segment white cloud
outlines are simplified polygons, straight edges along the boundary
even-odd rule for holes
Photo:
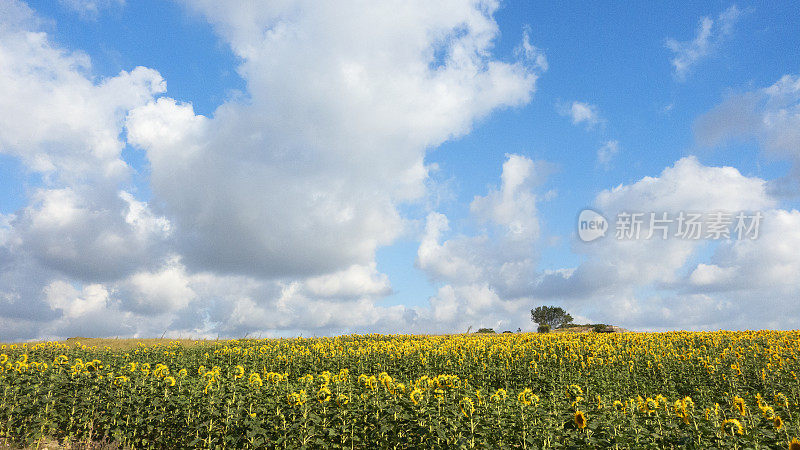
[[[18,257],[32,258],[43,267],[83,281],[99,282],[120,277],[159,258],[158,248],[163,236],[145,225],[160,221],[163,228],[168,222],[151,214],[146,204],[119,189],[129,182],[131,170],[120,155],[125,144],[120,138],[127,112],[146,103],[166,89],[165,82],[156,71],[141,66],[106,79],[95,79],[91,74],[91,62],[85,54],[65,50],[52,43],[47,34],[38,30],[38,20],[28,6],[16,1],[3,2],[4,15],[0,16],[0,109],[0,152],[18,158],[28,170],[41,176],[44,183],[30,190],[29,204],[14,214],[4,239],[9,252]]]
[[[44,266],[80,280],[93,281],[103,281],[119,278],[143,265],[148,266],[159,259],[169,223],[162,217],[154,217],[145,203],[132,200],[129,193],[123,192],[121,197],[103,197],[85,187],[66,188],[39,189],[32,194],[30,205],[22,209],[10,223],[12,239],[9,246],[11,251],[31,257]]]
[[[778,299],[783,300],[787,295],[796,295],[800,289],[791,281],[800,268],[800,258],[793,249],[800,244],[800,212],[793,210],[770,209],[764,212],[757,239],[746,239],[727,242],[719,247],[711,259],[712,264],[708,265],[701,264],[690,274],[690,282],[706,291],[725,291],[733,289],[754,292],[760,289],[766,291],[785,291]]]
[[[573,101],[570,105],[557,105],[558,112],[563,116],[569,116],[574,126],[575,125],[585,124],[586,128],[590,129],[604,120],[600,116],[597,106],[587,103],[577,101]]]
[[[792,172],[787,178],[777,180],[772,187],[778,194],[797,194],[800,177],[800,76],[792,75],[784,75],[773,85],[753,91],[732,96],[697,120],[694,128],[696,141],[703,146],[717,146],[734,139],[756,138],[768,155],[774,157],[791,161],[793,165]]]
[[[733,27],[740,17],[741,11],[734,4],[720,14],[716,20],[704,16],[700,21],[695,38],[690,41],[681,42],[671,38],[666,40],[666,47],[674,53],[671,63],[675,74],[679,79],[684,79],[687,74],[697,63],[706,58],[732,33]]]
[[[392,329],[404,323],[415,329],[434,328],[426,312],[377,303],[392,291],[388,278],[377,270],[374,250],[395,240],[407,225],[397,206],[424,198],[429,168],[423,163],[428,149],[468,133],[477,121],[498,109],[526,104],[533,94],[538,73],[546,69],[546,57],[524,37],[517,61],[501,62],[491,55],[499,30],[492,16],[499,5],[458,0],[442,4],[422,2],[397,5],[309,2],[288,8],[277,5],[194,3],[188,7],[202,13],[241,59],[239,72],[247,83],[247,93],[222,105],[209,118],[195,113],[191,104],[163,97],[167,85],[156,70],[139,67],[107,79],[95,78],[87,55],[59,47],[39,28],[34,13],[17,0],[0,4],[0,151],[19,159],[28,170],[42,175],[43,183],[31,191],[28,205],[0,220],[0,321],[5,339],[86,335],[171,336],[231,336],[246,333],[322,333]],[[127,143],[146,149],[153,199],[143,202],[129,186],[131,170],[120,154]],[[487,224],[506,223],[511,235],[539,232],[502,206],[506,200],[490,196],[483,200]],[[69,2],[88,19],[113,2]],[[523,207],[527,201],[510,178],[511,201]]]
[[[605,143],[598,149],[597,154],[597,163],[607,169],[609,168],[612,159],[619,153],[620,149],[620,143],[616,140],[610,140]]]
[[[44,288],[46,302],[54,309],[63,310],[63,317],[69,319],[88,315],[105,309],[109,300],[109,292],[104,286],[97,284],[88,285],[79,291],[65,281],[55,281]]]
[[[190,286],[190,280],[183,265],[178,257],[173,256],[158,272],[139,272],[132,275],[124,283],[130,291],[131,301],[135,303],[131,308],[143,312],[167,312],[179,310],[187,307],[191,301],[198,296]]]
[[[119,138],[126,111],[143,104],[166,89],[164,81],[156,71],[141,67],[95,83],[89,76],[90,64],[88,57],[80,53],[68,52],[53,45],[44,33],[5,27],[0,27],[0,59],[4,60],[0,68],[0,151],[20,158],[31,169],[41,173],[54,183],[92,183],[113,188],[128,175],[129,169],[119,155],[124,145]]]
[[[304,289],[311,296],[315,298],[344,298],[373,297],[381,297],[391,293],[391,287],[387,276],[377,271],[376,265],[374,262],[367,266],[354,265],[341,271],[307,279],[304,283]]]
[[[434,280],[446,283],[431,300],[429,310],[421,311],[421,316],[431,318],[437,324],[428,326],[460,331],[471,325],[478,326],[516,328],[520,326],[529,327],[525,310],[531,306],[527,295],[531,290],[536,274],[537,249],[535,245],[539,238],[539,223],[536,206],[537,198],[533,191],[543,180],[549,168],[520,155],[508,155],[503,167],[500,189],[491,189],[487,196],[476,196],[471,205],[470,210],[475,221],[488,226],[485,233],[473,236],[457,236],[442,240],[449,227],[446,216],[435,212],[428,215],[425,232],[418,249],[417,266],[423,270]]]
[[[559,298],[593,320],[613,323],[635,329],[655,330],[681,328],[691,329],[793,327],[800,314],[796,299],[800,291],[790,274],[800,269],[800,258],[791,249],[794,241],[799,239],[800,212],[777,209],[778,201],[770,195],[765,180],[744,176],[732,167],[706,167],[691,157],[680,160],[656,177],[646,177],[632,184],[601,192],[593,205],[614,224],[618,212],[667,212],[673,220],[680,211],[708,212],[720,210],[763,212],[758,239],[738,239],[714,241],[675,238],[675,224],[670,224],[669,239],[661,240],[660,235],[648,240],[649,216],[644,218],[640,240],[616,240],[613,228],[605,238],[588,244],[576,243],[575,250],[585,255],[586,260],[574,269],[542,274],[532,296],[539,298]]]
[[[530,61],[541,71],[548,71],[549,65],[544,51],[531,44],[529,35],[530,31],[529,27],[526,27],[523,33],[523,40],[518,47],[515,48],[515,53],[517,56],[521,56]]]
[[[217,2],[195,2],[188,6],[204,15],[243,61],[238,71],[247,80],[248,101],[233,100],[218,108],[212,120],[193,114],[191,107],[165,99],[130,112],[127,124],[130,141],[146,150],[151,163],[153,191],[177,229],[176,240],[186,263],[190,268],[267,277],[321,276],[355,265],[369,266],[377,248],[393,242],[405,227],[396,205],[423,197],[428,170],[423,163],[426,150],[470,131],[474,122],[497,108],[521,105],[530,100],[537,76],[529,61],[507,63],[493,59],[490,52],[499,29],[491,16],[498,5],[491,2],[478,5],[464,0],[443,3],[413,2],[391,7],[377,3],[298,4],[290,8],[282,5],[223,5]]]

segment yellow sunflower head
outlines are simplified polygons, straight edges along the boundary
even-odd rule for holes
[[[317,399],[320,403],[324,403],[328,402],[331,398],[332,393],[328,387],[324,386],[318,391],[317,395]]]
[[[734,396],[733,403],[734,401],[734,406],[741,416],[745,416],[747,412],[747,408],[744,399],[740,397],[736,396]]]
[[[504,401],[507,397],[507,391],[503,388],[499,389],[490,397],[492,401],[496,402],[500,402]]]
[[[727,419],[723,421],[721,426],[723,433],[728,434],[728,433],[732,435],[735,433],[741,435],[743,434],[743,428],[739,420],[735,419]]]
[[[460,403],[460,408],[465,417],[471,417],[475,410],[474,401],[469,397],[463,397]]]
[[[587,421],[585,416],[583,412],[579,410],[575,412],[574,417],[574,422],[576,426],[580,429],[584,429],[587,425]]]
[[[527,388],[518,394],[518,401],[525,406],[529,406],[537,401],[538,401],[538,397],[533,393],[531,389]]]
[[[416,388],[411,391],[410,396],[410,397],[412,401],[415,405],[418,405],[422,398],[423,392],[421,389]]]
[[[252,386],[260,387],[263,386],[263,382],[259,374],[255,372],[252,372],[248,379],[248,384]]]

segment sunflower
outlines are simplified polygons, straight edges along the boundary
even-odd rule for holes
[[[416,388],[410,393],[410,397],[414,404],[418,405],[420,400],[423,393],[423,391],[417,388]]]
[[[245,371],[244,367],[241,365],[237,365],[235,368],[234,379],[240,379],[244,377]]]
[[[740,422],[736,419],[727,419],[723,421],[721,426],[723,433],[727,433],[729,430],[731,434],[736,433],[742,435],[743,433],[743,428]]]
[[[322,386],[326,386],[330,383],[331,379],[331,374],[329,371],[325,371],[319,375],[318,377],[322,382]]]
[[[791,442],[789,442],[789,450],[800,450],[800,441],[797,440],[797,438],[793,438]]]
[[[255,372],[252,372],[248,379],[248,384],[252,386],[256,386],[259,387],[263,386],[263,382],[259,374]]]
[[[579,410],[575,412],[574,417],[574,422],[576,426],[580,429],[582,429],[586,428],[587,423],[586,418],[583,412]]]
[[[745,416],[747,412],[747,408],[744,399],[740,397],[736,396],[734,396],[734,400],[733,398],[735,408],[736,408],[741,416]]]
[[[784,426],[783,421],[780,416],[775,415],[773,420],[773,424],[776,430],[781,430],[783,427]]]
[[[164,381],[170,385],[168,386],[173,386],[177,383],[176,382],[175,378],[171,376],[168,376],[164,378]]]
[[[529,406],[532,404],[538,404],[539,398],[535,393],[534,395],[532,389],[526,388],[518,394],[518,398],[519,402],[525,406]]]
[[[310,374],[306,374],[298,379],[298,381],[302,383],[307,384],[313,383],[314,379],[314,376]]]
[[[499,402],[504,401],[507,397],[507,392],[506,390],[501,388],[496,391],[490,398],[492,401]]]
[[[788,399],[783,393],[779,393],[774,396],[775,401],[781,405],[782,405],[784,409],[788,409],[789,405],[788,403]]]
[[[331,398],[332,393],[330,390],[327,386],[324,386],[318,391],[317,396],[317,400],[321,403],[323,403],[328,402]]]
[[[684,423],[688,423],[688,414],[685,402],[681,400],[676,400],[674,403],[674,408],[676,416],[682,419]]]
[[[570,385],[567,390],[567,396],[570,397],[575,397],[579,396],[583,394],[583,391],[581,387],[577,385]]]
[[[168,375],[169,374],[169,370],[167,366],[163,364],[157,364],[153,371],[153,375],[157,377],[164,377]]]
[[[471,398],[467,397],[463,397],[460,403],[460,408],[465,417],[471,417],[475,410],[474,402]]]
[[[287,400],[290,405],[294,406],[298,406],[302,405],[306,402],[307,398],[305,389],[298,392],[293,392],[287,396]]]

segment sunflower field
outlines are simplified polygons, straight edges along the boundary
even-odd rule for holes
[[[592,333],[423,336],[389,335],[344,336],[333,338],[211,341],[191,346],[174,343],[143,346],[126,351],[55,342],[0,346],[0,443],[30,447],[53,439],[65,444],[104,443],[125,448],[581,448],[800,448],[800,380],[800,331],[596,334]]]

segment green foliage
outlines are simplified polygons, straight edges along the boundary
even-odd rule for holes
[[[479,328],[477,331],[477,333],[494,333],[496,332],[492,329],[494,328]]]
[[[531,310],[531,317],[532,321],[540,325],[548,325],[552,328],[558,328],[570,323],[573,319],[572,316],[560,307],[542,306],[538,306],[535,310]]]
[[[548,333],[552,330],[551,329],[550,325],[546,324],[542,324],[538,326],[537,331],[539,333]]]

